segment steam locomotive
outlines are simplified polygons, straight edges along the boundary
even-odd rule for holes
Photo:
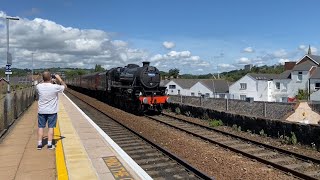
[[[158,112],[162,112],[162,106],[169,100],[165,93],[166,87],[160,86],[160,72],[156,67],[150,66],[150,62],[144,62],[142,67],[136,64],[129,64],[124,67],[119,67],[113,68],[105,72],[85,75],[70,79],[67,79],[67,85],[74,89],[95,97],[119,108],[139,114],[143,114],[147,111],[152,110]]]

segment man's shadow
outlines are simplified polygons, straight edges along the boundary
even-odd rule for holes
[[[53,145],[56,145],[57,142],[65,138],[66,137],[62,136],[54,135],[52,142]],[[42,140],[42,145],[44,146],[48,144],[48,137],[46,136],[44,136]]]

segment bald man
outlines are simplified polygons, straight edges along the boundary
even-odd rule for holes
[[[59,75],[53,75],[53,78],[57,81],[54,81],[58,84],[53,84],[53,80],[51,74],[47,71],[43,73],[43,82],[37,85],[36,88],[38,95],[39,93],[38,108],[38,145],[36,149],[41,150],[43,146],[42,144],[43,134],[44,129],[48,121],[48,143],[47,145],[48,149],[55,149],[55,147],[52,143],[53,135],[53,128],[56,127],[58,107],[58,94],[63,92],[67,87],[66,85]]]

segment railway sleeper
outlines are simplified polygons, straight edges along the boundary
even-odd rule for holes
[[[291,169],[297,169],[302,167],[305,168],[312,166],[312,164],[311,163],[303,162],[302,163],[298,163],[294,164],[284,165],[284,167]]]
[[[262,152],[260,153],[255,153],[252,155],[259,157],[271,156],[279,154],[276,152]]]
[[[293,161],[294,159],[290,157],[281,157],[279,158],[271,159],[268,161],[274,162],[272,163],[277,163],[284,162]]]
[[[160,162],[158,161],[162,162],[171,161],[171,159],[166,157],[160,157],[156,158],[150,159],[145,159],[137,160],[135,161],[139,164],[144,164],[151,163]]]

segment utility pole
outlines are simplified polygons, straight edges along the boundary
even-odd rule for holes
[[[33,57],[34,53],[32,53],[32,77],[31,75],[32,79],[32,85],[34,85],[34,78],[33,80],[34,68]]]
[[[12,20],[19,20],[19,18],[13,17],[6,16],[8,17],[6,17],[6,21],[7,37],[7,59],[6,72],[8,84],[7,89],[7,93],[10,93],[10,74],[12,74],[11,70],[12,60],[12,55],[10,54],[9,47],[9,21]]]

